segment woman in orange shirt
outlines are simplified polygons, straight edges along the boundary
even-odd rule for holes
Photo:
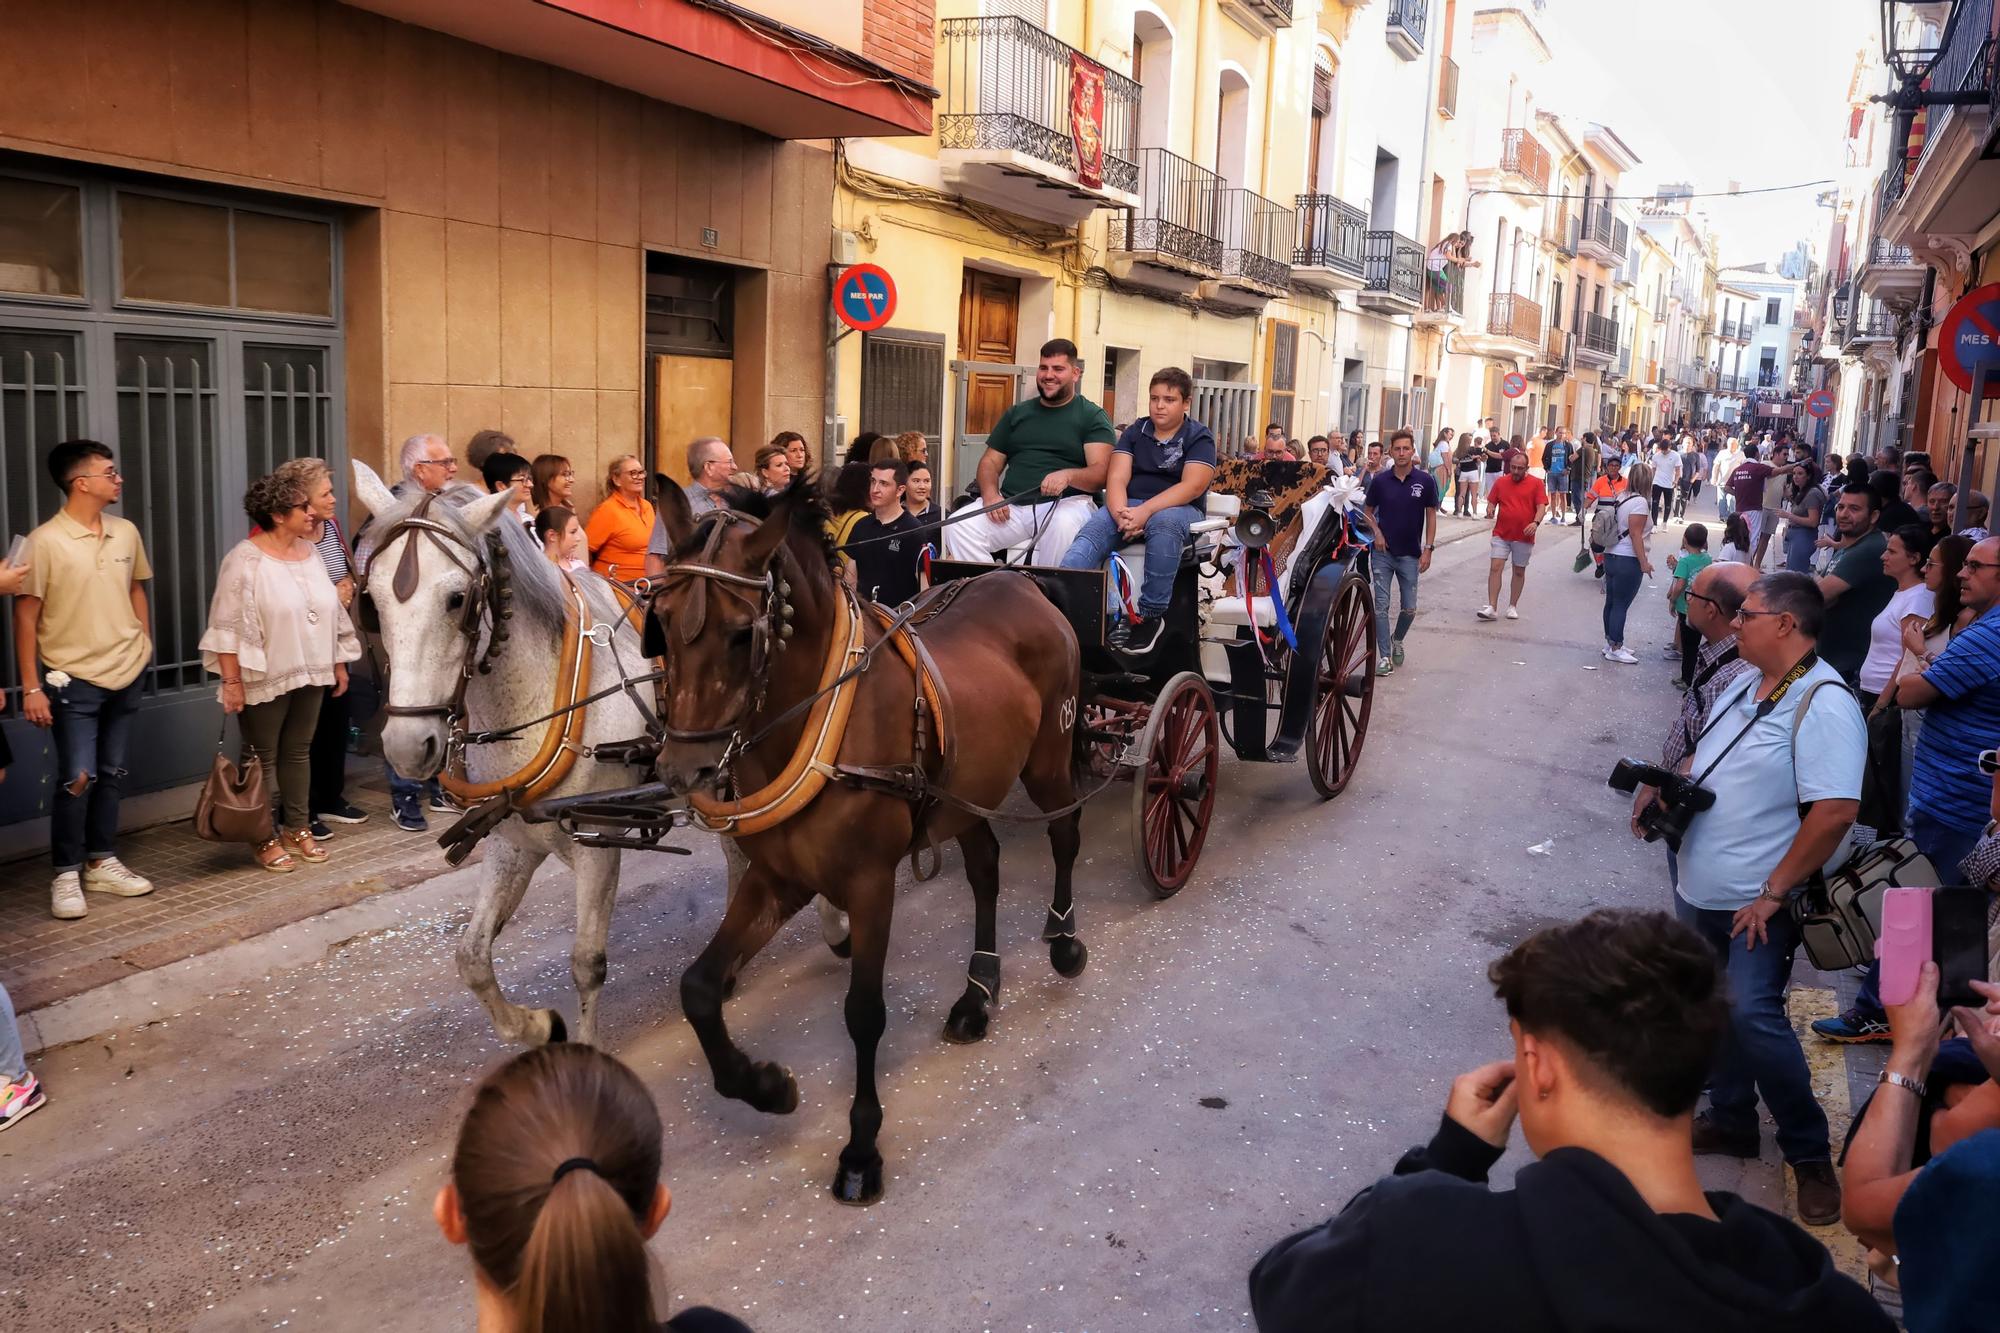
[[[655,507],[644,498],[646,475],[642,462],[633,454],[624,454],[612,459],[605,474],[606,497],[592,513],[586,526],[586,540],[593,570],[608,577],[629,582],[644,576],[646,550],[656,522]]]

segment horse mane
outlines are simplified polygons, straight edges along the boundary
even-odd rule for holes
[[[432,503],[425,517],[444,525],[476,551],[483,562],[489,560],[484,536],[495,535],[507,553],[515,628],[526,626],[559,641],[568,615],[567,596],[561,574],[547,558],[540,543],[510,512],[502,515],[488,534],[477,533],[465,522],[460,507],[447,501]],[[593,572],[581,572],[572,576],[598,620],[620,624],[626,610],[604,579]],[[417,501],[410,499],[371,519],[369,527],[379,533],[414,511]]]
[[[831,513],[814,478],[803,475],[795,478],[786,489],[774,495],[734,485],[723,488],[729,509],[761,521],[771,518],[780,499],[795,495],[802,501],[791,508],[791,536],[807,542],[821,555],[830,571],[838,572],[838,553],[827,527]]]

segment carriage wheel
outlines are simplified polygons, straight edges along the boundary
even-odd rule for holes
[[[1207,682],[1196,673],[1183,672],[1169,679],[1155,701],[1141,744],[1145,765],[1134,774],[1133,838],[1137,857],[1156,898],[1170,897],[1187,882],[1203,847],[1214,804],[1220,755],[1220,730],[1213,698]]]
[[[1308,772],[1314,789],[1324,798],[1336,797],[1349,784],[1366,737],[1376,676],[1377,644],[1373,599],[1366,580],[1356,571],[1347,575],[1338,587],[1323,641],[1310,741],[1307,748]]]

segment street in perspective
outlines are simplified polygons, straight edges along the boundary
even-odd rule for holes
[[[150,10],[90,2],[0,20],[0,1327],[72,1330],[1260,1330],[2000,1331],[2000,617],[2000,406],[2000,23],[1993,0],[1589,0],[545,0],[541,5],[201,0]]]

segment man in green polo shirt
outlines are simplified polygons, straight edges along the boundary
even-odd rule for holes
[[[995,508],[985,515],[947,521],[943,529],[943,548],[947,559],[989,561],[996,550],[1032,539],[1030,562],[1039,565],[1057,565],[1095,508],[1093,497],[1103,485],[1117,435],[1102,408],[1078,394],[1081,367],[1076,346],[1060,337],[1042,346],[1036,377],[1038,397],[1013,404],[991,430],[976,471],[980,500],[964,509],[998,505],[1006,498],[1034,491],[1036,499]]]

